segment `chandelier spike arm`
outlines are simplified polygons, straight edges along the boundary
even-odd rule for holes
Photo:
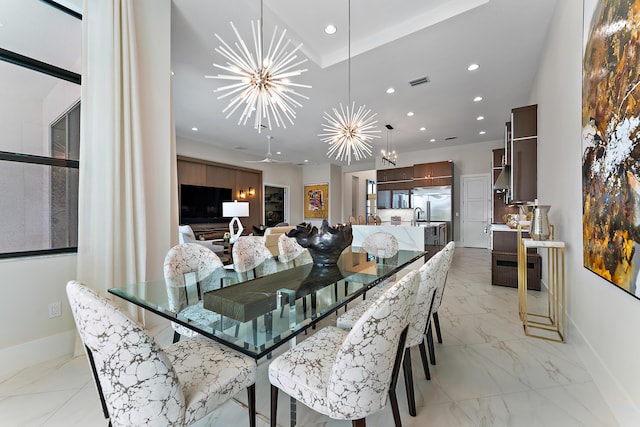
[[[277,38],[278,26],[276,25],[271,39],[267,53],[267,58],[272,58],[274,63],[281,56],[285,53],[288,46],[290,42],[289,39],[281,50],[280,47],[284,38],[286,34],[286,29],[283,29],[282,33],[276,44],[275,49],[273,46],[276,39]],[[271,63],[267,65],[272,65]]]
[[[242,54],[247,62],[250,69],[257,67],[257,63],[251,54],[246,44],[240,34],[236,26],[231,21],[230,24],[236,36],[236,42],[234,43],[239,52]],[[254,21],[251,21],[252,29],[254,26]]]
[[[262,21],[260,20],[256,22],[252,20],[251,22],[253,38],[255,54],[255,63],[251,69],[260,69],[263,65],[263,61],[262,30]]]
[[[223,56],[228,60],[227,65],[231,67],[235,67],[237,68],[231,71],[236,74],[241,72],[241,70],[247,69],[251,69],[252,58],[245,55],[247,54],[243,52],[241,48],[237,49],[244,55],[240,55],[233,51],[233,49],[226,43],[216,34],[215,35],[220,41],[224,45],[214,48],[214,50]],[[223,68],[216,64],[212,64],[216,67]],[[236,47],[240,46],[235,42]]]

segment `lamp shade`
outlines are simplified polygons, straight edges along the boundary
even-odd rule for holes
[[[222,211],[223,209],[223,217],[249,217],[249,202],[242,202],[234,201],[232,202],[223,202]]]

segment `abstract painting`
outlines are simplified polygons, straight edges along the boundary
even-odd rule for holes
[[[328,197],[329,185],[326,183],[320,184],[304,185],[304,219],[328,219]]]
[[[582,129],[583,260],[586,268],[634,296],[640,298],[640,148],[640,0],[585,0],[585,33],[583,62]]]

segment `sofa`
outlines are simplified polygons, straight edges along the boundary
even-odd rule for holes
[[[286,233],[291,230],[295,229],[295,226],[281,226],[277,227],[270,227],[266,229],[264,233],[265,241],[265,246],[269,249],[271,253],[275,256],[279,255],[278,242],[280,235]]]

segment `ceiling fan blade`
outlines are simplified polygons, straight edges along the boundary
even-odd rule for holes
[[[268,137],[267,135],[268,147],[267,154],[265,159],[257,161],[246,161],[244,162],[251,163],[291,163],[286,161],[276,160],[272,158],[271,147],[271,140],[273,137],[269,135]]]

